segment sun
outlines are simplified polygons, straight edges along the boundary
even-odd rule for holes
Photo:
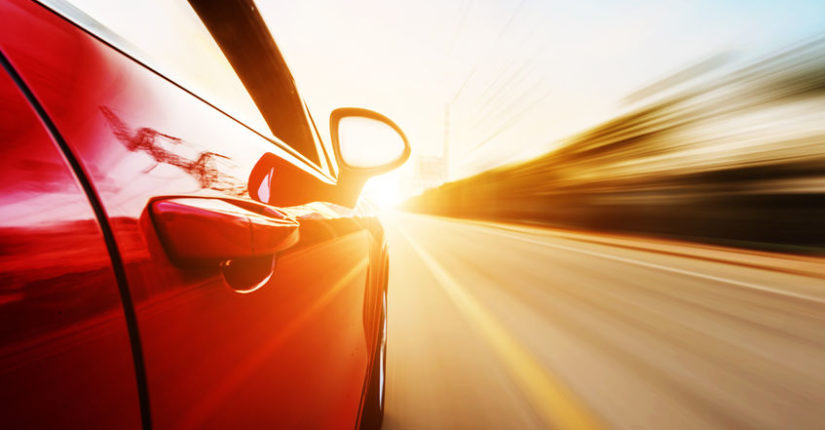
[[[395,172],[371,178],[363,188],[362,196],[370,202],[378,206],[379,208],[386,209],[398,206],[403,201],[403,197],[399,177]]]

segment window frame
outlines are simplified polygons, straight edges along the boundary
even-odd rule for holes
[[[98,21],[76,6],[65,0],[35,0],[38,4],[71,23],[86,33],[112,48],[216,110],[292,156],[327,182],[333,183],[337,182],[337,170],[332,166],[335,162],[334,155],[330,154],[323,142],[312,117],[305,102],[301,98],[302,112],[311,128],[310,132],[313,137],[315,148],[318,153],[319,163],[316,163],[271,132],[266,133],[256,128],[222,108],[218,100],[210,100],[200,94],[197,89],[185,84],[183,80],[166,71],[164,67],[152,60],[151,55],[147,55],[144,51],[112,29]],[[204,31],[214,40],[204,23]],[[296,85],[295,90],[300,95]],[[237,74],[233,66],[233,73]]]

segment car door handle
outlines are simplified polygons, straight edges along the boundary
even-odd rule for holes
[[[297,220],[271,207],[242,200],[213,198],[177,197],[154,199],[150,204],[150,213],[161,241],[172,262],[178,265],[187,266],[238,259],[271,256],[296,244],[299,239],[299,224]]]

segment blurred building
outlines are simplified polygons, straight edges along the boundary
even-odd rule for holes
[[[699,73],[693,68],[637,96],[639,104],[628,112],[566,139],[558,148],[527,162],[503,166],[439,186],[407,202],[407,208],[422,212],[487,219],[528,221],[578,228],[696,238],[773,249],[779,244],[797,252],[823,252],[825,245],[825,71],[825,38],[818,38],[704,79],[689,82],[684,79]]]
[[[448,171],[447,160],[442,156],[419,156],[414,159],[414,170],[412,175],[405,187],[405,195],[417,195],[428,189],[436,187],[447,181]]]

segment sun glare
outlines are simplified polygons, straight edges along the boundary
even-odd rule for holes
[[[394,173],[390,173],[370,179],[365,186],[363,190],[363,195],[365,199],[382,209],[386,209],[394,207],[398,205],[402,202],[403,198],[401,190],[400,181],[398,175]]]

